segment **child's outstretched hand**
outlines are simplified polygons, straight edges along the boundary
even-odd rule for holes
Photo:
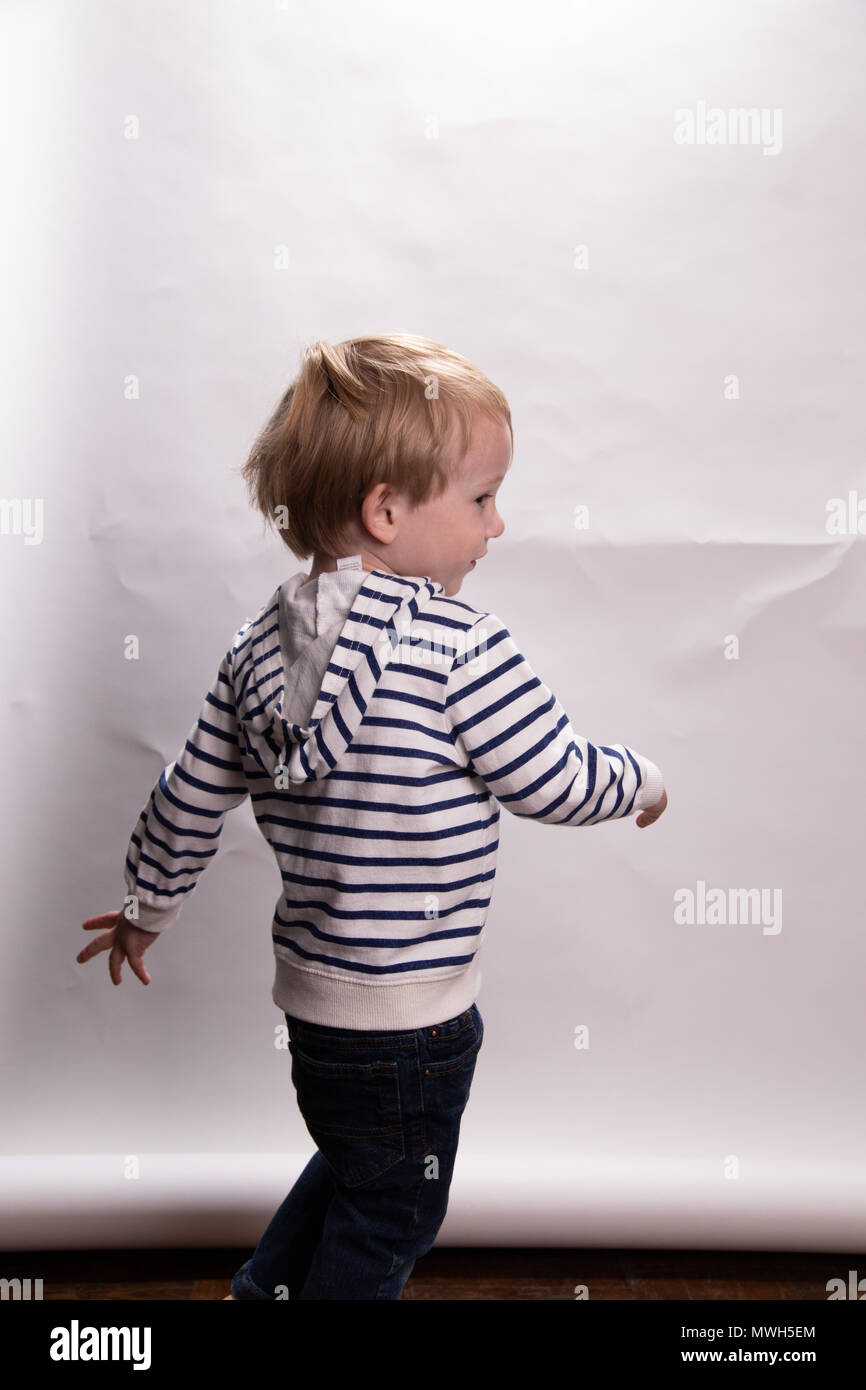
[[[75,958],[82,964],[101,951],[110,950],[108,965],[111,978],[115,985],[121,984],[121,965],[126,958],[134,974],[146,985],[150,983],[150,976],[143,964],[143,952],[161,934],[146,931],[136,926],[124,917],[122,908],[119,912],[110,912],[94,916],[84,921],[82,925],[85,930],[107,929],[92,941]]]
[[[659,818],[666,808],[668,801],[666,791],[663,790],[661,798],[651,807],[644,810],[637,818],[636,823],[639,828],[644,828],[652,824]]]

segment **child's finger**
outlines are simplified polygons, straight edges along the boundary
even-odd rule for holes
[[[150,983],[150,977],[143,963],[143,958],[140,956],[127,956],[130,967],[138,978],[146,985]]]
[[[78,962],[83,963],[99,952],[106,949],[113,944],[114,938],[113,932],[107,932],[87,944],[78,954],[76,958]]]
[[[125,954],[121,947],[115,942],[109,956],[109,971],[111,979],[115,985],[121,984],[121,967],[122,963],[125,958]]]
[[[116,911],[95,915],[85,920],[82,924],[83,929],[88,930],[94,930],[103,929],[116,922],[118,915]]]

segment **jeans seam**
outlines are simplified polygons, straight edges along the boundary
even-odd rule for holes
[[[258,1286],[251,1278],[248,1272],[248,1268],[250,1261],[240,1270],[240,1277],[243,1284],[253,1295],[255,1299],[262,1301],[275,1301]]]

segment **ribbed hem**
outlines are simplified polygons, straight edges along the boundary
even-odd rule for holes
[[[302,1020],[326,1026],[369,1031],[406,1030],[430,1026],[450,1019],[470,1008],[476,1001],[481,985],[480,949],[476,949],[472,962],[459,972],[433,980],[384,985],[340,979],[298,966],[277,954],[272,999],[282,1011]]]
[[[655,805],[661,797],[664,787],[664,777],[659,767],[648,759],[642,758],[646,775],[644,783],[636,795],[633,812],[638,813]]]
[[[183,897],[180,901],[163,908],[153,906],[139,901],[138,908],[138,917],[131,920],[131,925],[139,927],[143,930],[156,933],[163,931],[172,925],[178,919],[187,898]],[[134,888],[126,888],[127,894],[136,892]]]

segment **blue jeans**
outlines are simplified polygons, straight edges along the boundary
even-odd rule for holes
[[[440,1024],[399,1032],[346,1030],[305,1022],[287,1014],[293,1083],[302,1116],[317,1149],[270,1222],[252,1257],[232,1276],[231,1291],[236,1299],[399,1300],[417,1259],[429,1251],[445,1217],[461,1123],[483,1038],[483,1021],[475,1003],[469,1010]]]

